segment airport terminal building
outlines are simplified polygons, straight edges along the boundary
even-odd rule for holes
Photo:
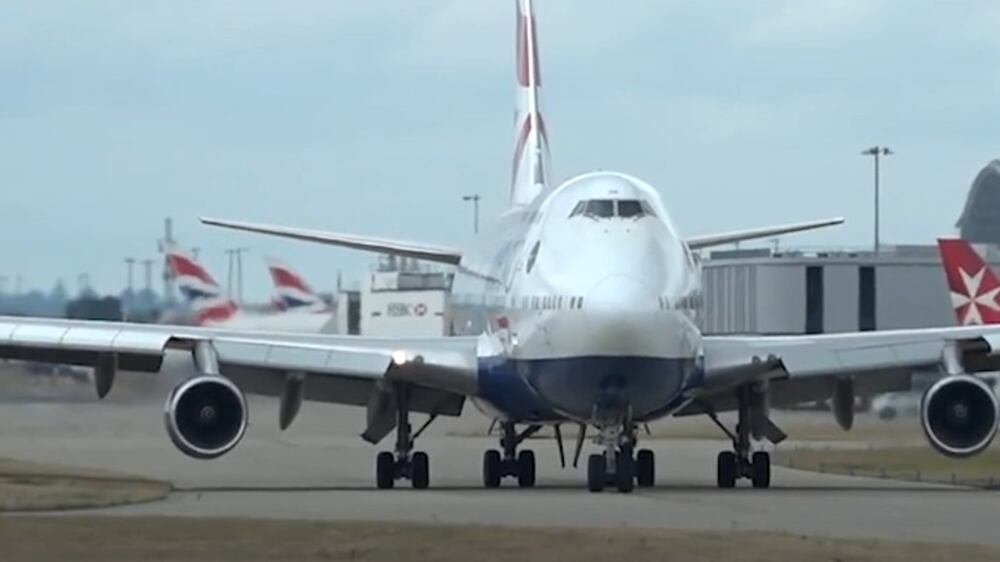
[[[714,252],[703,264],[705,306],[703,328],[706,333],[723,334],[812,334],[954,325],[955,321],[943,270],[936,246],[897,246],[883,249],[877,254],[871,251],[786,251],[757,250]]]
[[[926,245],[883,246],[877,253],[872,250],[777,251],[765,249],[712,252],[703,262],[705,301],[704,329],[707,333],[806,334],[948,326],[956,322],[940,258],[933,240]],[[987,262],[997,268],[1000,262],[1000,160],[993,160],[977,175],[970,188],[964,208],[957,224],[961,237],[975,243]]]

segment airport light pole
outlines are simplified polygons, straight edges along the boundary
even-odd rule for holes
[[[243,305],[243,270],[242,255],[247,252],[250,248],[242,247],[231,248],[226,250],[228,257],[228,277],[227,281],[229,298],[234,299],[238,304]],[[234,265],[236,270],[236,294],[235,299],[233,293],[233,275]]]
[[[860,153],[866,156],[872,156],[874,161],[874,251],[877,255],[880,250],[880,157],[895,154],[887,147],[881,147],[876,145]]]
[[[462,200],[466,202],[472,202],[473,206],[473,218],[474,234],[478,234],[479,230],[479,204],[481,197],[477,192],[476,194],[466,195],[462,196]]]
[[[128,321],[131,316],[132,307],[134,299],[134,267],[137,260],[131,257],[126,257],[124,261],[127,267],[127,284],[121,300],[123,320]]]

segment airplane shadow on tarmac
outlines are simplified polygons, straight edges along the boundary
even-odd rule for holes
[[[426,493],[437,491],[446,491],[507,493],[579,490],[586,491],[586,485],[566,482],[537,485],[531,488],[520,488],[516,486],[504,486],[489,489],[474,485],[432,486],[426,490],[415,490],[404,483],[394,489],[386,490],[378,490],[370,485],[332,485],[328,486],[298,485],[255,485],[175,487],[173,491],[179,493],[282,493],[309,492],[354,492],[365,491],[389,493],[398,492]],[[857,485],[829,486],[804,485],[775,487],[763,490],[744,487],[726,490],[707,485],[672,485],[668,484],[655,486],[651,488],[637,488],[631,493],[638,496],[648,492],[701,492],[709,494],[781,494],[808,492],[813,493],[877,492],[920,493],[948,493],[981,492],[985,490],[973,488],[921,485],[906,486],[902,485],[890,486]],[[609,487],[602,493],[618,493],[613,487]]]

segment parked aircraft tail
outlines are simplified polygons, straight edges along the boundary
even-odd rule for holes
[[[237,305],[223,294],[222,289],[206,269],[191,256],[175,245],[166,249],[166,260],[169,271],[174,278],[178,288],[195,313],[196,324],[217,323],[231,319],[238,310]]]
[[[959,324],[963,325],[1000,324],[1000,303],[997,298],[1000,293],[1000,281],[992,269],[969,242],[959,239],[938,239],[938,245],[949,288],[952,304]]]
[[[322,311],[328,308],[327,304],[312,289],[299,274],[286,264],[274,258],[268,257],[266,261],[275,289],[274,304],[279,310],[288,311]]]

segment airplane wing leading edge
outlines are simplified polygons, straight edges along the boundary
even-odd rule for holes
[[[694,250],[744,241],[764,238],[822,228],[838,225],[844,222],[844,218],[832,218],[828,219],[789,224],[712,234],[692,237],[688,237],[685,241],[690,249]]]
[[[201,222],[208,225],[294,239],[381,253],[391,254],[451,265],[458,265],[462,258],[462,252],[456,249],[434,246],[411,242],[308,229],[208,218],[200,218]]]

